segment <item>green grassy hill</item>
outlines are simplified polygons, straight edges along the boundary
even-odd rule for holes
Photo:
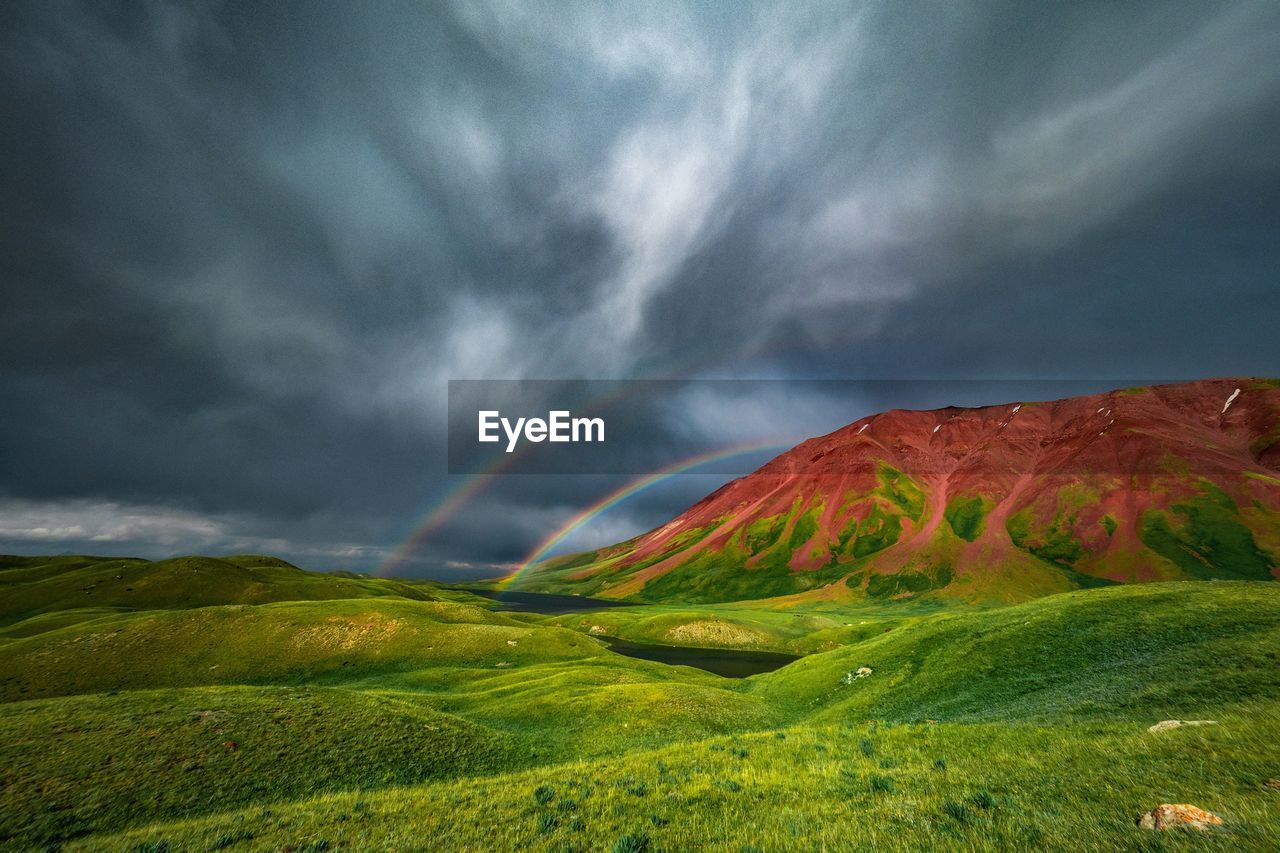
[[[1027,724],[917,725],[861,724],[808,726],[687,743],[585,763],[569,763],[480,779],[443,782],[376,792],[324,796],[281,806],[165,823],[72,845],[70,849],[295,850],[374,849],[654,851],[665,850],[791,851],[796,850],[1079,850],[1212,851],[1272,850],[1279,825],[1275,792],[1259,781],[1274,769],[1274,754],[1258,748],[1280,734],[1272,717],[1258,709],[1223,715],[1219,727],[1179,730],[1159,739],[1133,723],[1045,726]],[[1159,802],[1198,802],[1224,817],[1224,827],[1204,835],[1173,831],[1159,835],[1134,827],[1135,815]]]
[[[392,596],[418,600],[433,600],[440,597],[437,584],[412,584],[380,578],[346,577],[305,571],[277,558],[248,555],[219,558],[188,556],[156,561],[73,556],[48,558],[0,556],[0,625],[8,625],[37,614],[84,608],[108,608],[124,610],[172,609],[224,604],[256,604],[279,601],[343,599]]]
[[[654,605],[601,610],[585,614],[570,614],[548,618],[547,623],[638,642],[693,647],[770,650],[795,654],[808,654],[835,649],[882,633],[887,629],[911,623],[939,612],[969,612],[973,609],[952,602],[945,607],[933,602],[911,602],[889,607],[851,603],[828,607],[809,601],[800,606],[771,599],[714,605]]]
[[[527,761],[512,737],[435,711],[420,702],[325,688],[260,688],[239,686],[101,693],[5,705],[0,717],[0,740],[5,770],[4,808],[0,810],[0,839],[45,845],[136,822],[140,815],[161,819],[342,790],[368,789],[508,770]]]
[[[752,680],[751,690],[816,721],[874,718],[900,722],[922,720],[1060,720],[1087,717],[1146,714],[1158,718],[1206,713],[1242,702],[1280,702],[1280,586],[1266,582],[1177,582],[1066,593],[1007,608],[935,616],[828,653],[813,656]],[[846,684],[843,679],[863,666],[872,673]]]
[[[652,605],[552,616],[494,613],[491,602],[438,586],[317,575],[261,558],[185,559],[135,565],[139,576],[151,567],[155,608],[71,607],[80,578],[121,572],[111,560],[9,561],[0,573],[26,600],[0,634],[0,847],[146,850],[439,848],[448,849],[1000,849],[1261,849],[1280,832],[1280,791],[1264,784],[1280,774],[1280,589],[1271,582],[1181,582],[1078,591],[1005,608],[793,598],[720,605]],[[660,643],[788,650],[808,656],[775,672],[739,680],[614,654],[597,637],[602,634]],[[1133,826],[1137,815],[1161,802],[1191,802],[1222,815],[1224,826],[1205,837],[1150,834]],[[1216,725],[1150,734],[1149,725],[1166,718],[1216,720]]]
[[[456,666],[491,668],[504,661],[512,666],[533,661],[559,661],[601,654],[600,644],[575,632],[553,628],[534,628],[477,607],[444,602],[413,602],[391,599],[359,599],[322,602],[286,602],[253,606],[237,605],[105,616],[4,643],[0,657],[0,698],[11,700],[97,691],[197,685],[331,682],[377,674],[388,677],[423,667]]]

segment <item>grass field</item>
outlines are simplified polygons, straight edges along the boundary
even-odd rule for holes
[[[0,633],[0,844],[7,849],[181,850],[474,849],[588,850],[1274,849],[1280,830],[1280,745],[1280,583],[1182,582],[1083,590],[1003,608],[928,608],[910,604],[791,600],[683,607],[667,604],[552,616],[494,613],[491,602],[434,584],[312,574],[265,557],[139,561],[5,559],[0,568],[6,622]],[[738,680],[613,654],[597,637],[601,634],[648,642],[789,651],[806,657],[774,672]],[[1140,830],[1136,817],[1162,802],[1192,803],[1222,816],[1211,832]],[[1169,718],[1214,720],[1215,724],[1150,733],[1148,726]]]
[[[145,844],[208,850],[234,844],[249,849],[366,849],[695,849],[740,850],[1123,849],[1268,849],[1277,829],[1276,792],[1263,787],[1259,778],[1274,766],[1254,747],[1278,734],[1259,709],[1242,709],[1224,716],[1218,727],[1150,734],[1135,724],[859,724],[804,726],[673,746],[594,762],[575,762],[482,779],[316,798],[283,806],[155,825],[104,840],[87,842],[125,850]],[[1206,839],[1175,832],[1156,837],[1133,826],[1136,812],[1167,801],[1208,803],[1227,821]]]

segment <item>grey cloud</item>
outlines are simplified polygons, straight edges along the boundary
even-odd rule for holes
[[[1176,376],[1273,372],[1280,346],[1266,320],[1278,312],[1280,141],[1280,12],[1272,2],[1034,5],[1012,3],[568,4],[401,2],[356,5],[179,3],[102,4],[62,0],[15,4],[0,31],[2,212],[0,339],[0,449],[0,493],[27,530],[69,531],[104,506],[145,507],[194,549],[250,535],[289,554],[342,552],[369,568],[458,483],[444,475],[445,383],[449,378],[626,377]],[[413,555],[421,571],[508,563],[618,481],[510,478],[487,489]],[[767,426],[769,406],[710,396],[697,401],[692,436]],[[645,495],[602,522],[609,536],[661,520],[696,495],[676,487],[663,498]],[[783,432],[830,430],[842,406],[813,398],[788,407]],[[653,413],[653,435],[686,441],[664,412]],[[210,540],[183,513],[222,524]]]

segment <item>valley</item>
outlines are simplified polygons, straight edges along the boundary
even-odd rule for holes
[[[765,600],[722,605],[640,605],[563,613],[501,612],[493,600],[439,584],[317,575],[261,558],[190,558],[175,564],[202,576],[225,600],[189,599],[180,576],[139,610],[67,599],[57,591],[135,577],[147,566],[80,558],[5,558],[0,583],[33,601],[44,586],[46,607],[9,615],[0,635],[0,765],[5,768],[0,844],[7,848],[182,850],[521,848],[554,850],[791,849],[1054,846],[1179,848],[1264,849],[1280,829],[1280,792],[1267,786],[1280,761],[1280,584],[1242,581],[1157,583],[1068,592],[1005,608],[949,604]],[[601,632],[642,641],[801,655],[775,670],[738,678],[616,654]],[[1195,802],[1226,821],[1206,838],[1138,835],[1137,816],[1162,801]],[[1215,725],[1152,733],[1147,728],[1164,719],[1212,719]],[[150,564],[160,577],[172,564]]]

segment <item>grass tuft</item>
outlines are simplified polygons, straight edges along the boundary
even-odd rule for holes
[[[971,802],[976,806],[984,810],[989,810],[995,808],[998,804],[997,799],[986,790],[980,791],[971,798]]]
[[[619,837],[611,847],[611,853],[648,853],[651,843],[648,835],[641,833],[634,833]]]

